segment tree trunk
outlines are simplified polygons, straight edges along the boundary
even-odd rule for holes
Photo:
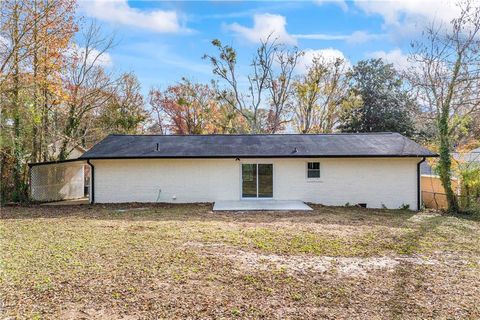
[[[22,160],[21,158],[23,154],[23,148],[21,138],[21,124],[19,93],[20,89],[19,76],[19,45],[15,43],[15,51],[13,57],[13,85],[12,89],[13,119],[13,147],[14,165],[13,169],[14,187],[13,201],[18,202],[23,200]],[[18,27],[19,19],[17,6],[15,6],[13,24],[13,41],[18,41]]]
[[[446,194],[448,206],[448,212],[453,213],[457,213],[459,210],[457,198],[452,188],[451,183],[451,145],[449,125],[450,110],[450,106],[454,90],[455,90],[455,84],[460,70],[462,59],[461,53],[459,53],[454,67],[451,81],[448,87],[448,92],[445,100],[441,107],[438,121],[440,144],[439,175]]]
[[[49,126],[48,109],[48,89],[44,87],[43,92],[43,103],[41,115],[41,139],[40,146],[41,156],[43,161],[49,161],[48,156],[49,152],[48,151],[47,134]]]
[[[49,128],[49,113],[48,115],[49,107],[49,92],[47,83],[50,72],[48,63],[44,63],[43,67],[43,71],[42,78],[43,76],[42,94],[42,100],[41,118],[40,147],[40,155],[43,161],[49,161],[49,155],[47,135]],[[43,49],[43,54],[45,61],[49,55],[49,46],[44,44]],[[44,28],[44,37],[48,39],[48,32],[46,28]],[[48,15],[45,16],[48,18]]]
[[[39,155],[40,153],[39,149],[38,125],[36,117],[36,113],[38,109],[38,36],[37,38],[38,32],[37,20],[35,19],[33,30],[33,77],[33,97],[34,111],[35,115],[32,128],[32,145],[31,162],[38,162],[40,159]],[[37,14],[37,1],[34,1],[34,13]]]
[[[446,120],[441,120],[440,127],[440,150],[439,167],[439,171],[440,179],[444,188],[446,195],[448,206],[448,211],[452,213],[458,212],[458,204],[456,195],[453,190],[451,184],[451,157],[450,153],[451,147],[450,139],[448,133],[448,124],[442,124]],[[447,133],[444,132],[447,131]]]
[[[78,128],[78,124],[79,122],[77,118],[76,120],[75,113],[75,108],[72,106],[70,106],[69,111],[69,113],[66,125],[64,132],[64,138],[61,147],[58,160],[66,160],[68,156],[68,139],[74,138],[73,137],[75,132]]]

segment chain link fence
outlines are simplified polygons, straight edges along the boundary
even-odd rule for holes
[[[85,182],[85,161],[74,161],[72,162],[57,163],[34,165],[30,168],[30,195],[32,200],[36,201],[45,202],[67,200],[83,198],[85,192],[84,188]]]
[[[447,201],[446,194],[444,193],[432,192],[426,191],[422,191],[422,196],[423,204],[425,208],[442,209],[446,209],[447,207]]]

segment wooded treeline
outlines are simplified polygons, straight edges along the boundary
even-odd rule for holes
[[[76,2],[72,0],[35,0],[15,1],[0,1],[0,100],[2,201],[21,201],[27,198],[27,162],[34,162],[66,159],[71,151],[78,146],[88,147],[97,142],[110,132],[135,133],[148,116],[137,78],[132,73],[116,74],[110,73],[105,67],[105,55],[113,46],[113,39],[103,35],[100,27],[93,23],[85,25],[76,15]],[[74,36],[81,40],[75,43]]]
[[[302,65],[303,52],[297,48],[282,44],[272,35],[261,43],[250,61],[248,74],[239,73],[237,50],[219,40],[211,41],[216,53],[202,57],[212,68],[212,82],[197,83],[185,78],[164,89],[152,88],[147,96],[143,96],[140,84],[134,73],[114,73],[109,70],[106,55],[115,43],[113,38],[104,35],[100,26],[94,23],[87,23],[77,16],[75,0],[8,0],[0,2],[0,101],[2,202],[27,200],[28,162],[66,159],[77,145],[87,149],[110,133],[201,134],[266,133],[292,132],[305,133],[396,131],[408,136],[440,152],[439,173],[446,187],[452,212],[458,210],[457,200],[449,184],[452,173],[451,152],[461,146],[472,146],[480,142],[480,45],[479,40],[480,10],[473,1],[460,2],[461,15],[449,24],[435,24],[426,29],[422,39],[412,44],[411,67],[401,71],[380,59],[361,60],[352,66],[346,60],[317,56],[306,66]]]

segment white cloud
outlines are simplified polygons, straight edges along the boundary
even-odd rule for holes
[[[348,6],[346,1],[344,0],[314,0],[315,3],[319,5],[329,4],[330,3],[335,4],[340,7],[343,11],[347,11],[348,10]]]
[[[81,2],[83,8],[88,15],[102,20],[120,24],[149,30],[161,33],[175,33],[187,30],[180,26],[178,15],[176,11],[159,10],[147,11],[142,11],[138,9],[130,7],[127,0],[93,0],[91,1],[85,1]]]
[[[8,47],[10,46],[10,42],[9,39],[6,38],[0,35],[0,46]]]
[[[95,49],[93,49],[91,54],[92,56],[90,62],[99,65],[99,66],[108,67],[112,66],[113,62],[111,55],[108,53],[102,53],[99,57],[99,51]],[[96,57],[98,57],[96,61],[94,61],[92,60]],[[82,48],[83,50],[85,49],[83,48]]]
[[[406,0],[398,1],[388,0],[384,1],[366,0],[356,0],[354,4],[367,13],[374,14],[381,14],[387,24],[400,24],[402,16],[406,15],[424,17],[430,19],[435,19],[448,22],[458,14],[459,10],[453,1],[443,0],[424,0],[420,1],[416,0]]]
[[[363,31],[355,31],[348,37],[347,42],[354,44],[358,44],[363,43],[374,40],[384,39],[387,35],[385,34],[374,34]]]
[[[329,34],[317,33],[315,34],[297,34],[291,35],[294,37],[298,39],[302,39],[319,40],[328,40],[326,41],[333,40],[347,40],[349,37],[349,35],[339,35]]]
[[[384,60],[384,61],[388,63],[392,63],[395,67],[396,69],[401,70],[405,70],[411,67],[412,63],[408,60],[408,56],[402,53],[403,52],[399,49],[394,49],[388,52],[384,51],[378,51],[372,52],[367,54],[367,57],[372,58],[380,58]]]
[[[87,63],[91,65],[92,64],[103,67],[109,67],[113,65],[113,61],[111,55],[104,51],[101,55],[98,50],[93,48],[89,51],[87,59]],[[81,47],[77,45],[73,44],[71,47],[66,50],[65,55],[69,57],[73,57],[82,60],[84,59],[86,52],[85,47]]]
[[[6,38],[0,35],[0,55],[6,55],[10,48],[10,43],[9,39]]]
[[[447,23],[457,16],[460,11],[453,1],[445,0],[403,0],[399,1],[387,0],[383,1],[369,0],[355,0],[355,5],[368,14],[376,14],[382,16],[384,21],[384,27],[393,29],[392,31],[398,35],[405,35],[422,31],[424,25],[433,21]]]
[[[305,73],[307,69],[312,62],[315,57],[321,57],[327,61],[334,61],[338,58],[343,59],[347,62],[348,66],[350,64],[349,60],[346,58],[342,51],[332,48],[326,48],[324,49],[308,49],[304,50],[304,54],[299,60],[296,68],[298,73]]]
[[[346,41],[352,44],[358,44],[367,42],[373,40],[377,40],[385,38],[388,35],[384,34],[373,34],[363,31],[356,31],[351,34],[343,34],[338,35],[330,34],[301,34],[291,35],[295,38],[299,39],[322,40],[337,40]]]
[[[297,43],[296,39],[286,32],[286,20],[284,16],[271,14],[265,13],[267,14],[258,14],[254,15],[254,24],[252,28],[246,27],[236,23],[227,26],[227,28],[248,41],[254,43],[258,43],[267,39],[270,35],[278,40],[278,42],[285,44],[295,44]]]
[[[258,43],[265,40],[270,36],[276,38],[280,43],[296,45],[298,39],[333,41],[337,40],[341,41],[345,41],[351,44],[359,44],[374,40],[385,39],[389,34],[379,34],[369,33],[365,31],[356,31],[350,34],[327,34],[323,33],[301,34],[289,34],[286,29],[287,22],[285,16],[265,13],[267,14],[257,14],[253,16],[254,24],[251,28],[235,23],[226,26],[227,29],[232,31],[241,37],[253,43]],[[326,2],[331,2],[330,0]]]

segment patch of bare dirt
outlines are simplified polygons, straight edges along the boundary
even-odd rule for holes
[[[422,212],[418,213],[409,218],[408,221],[416,223],[422,222],[429,219],[441,216],[442,215],[438,212]]]
[[[438,261],[418,256],[414,257],[408,256],[392,257],[388,256],[378,257],[333,257],[323,256],[289,255],[263,254],[251,251],[240,250],[220,243],[215,243],[205,244],[197,242],[186,242],[185,246],[201,248],[206,255],[215,255],[224,257],[232,260],[241,269],[266,271],[270,270],[280,270],[290,274],[297,274],[334,272],[343,276],[366,276],[369,272],[380,270],[387,272],[392,272],[401,263],[408,263],[416,265],[436,265]]]

